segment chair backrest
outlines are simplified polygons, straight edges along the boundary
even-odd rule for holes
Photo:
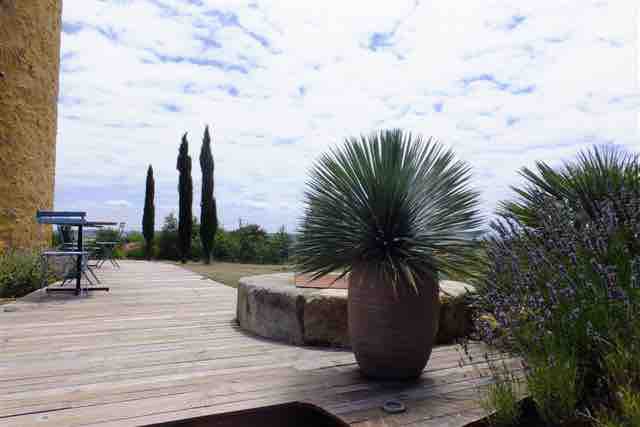
[[[76,222],[79,220],[84,221],[86,217],[86,212],[80,211],[52,211],[38,210],[36,213],[36,219],[39,224],[56,224],[58,228],[58,234],[61,240],[59,247],[62,250],[69,249],[74,239],[72,231],[70,227],[65,225],[65,222],[72,223]]]
[[[62,249],[69,249],[69,246],[75,246],[74,241],[74,235],[73,231],[70,226],[66,225],[57,225],[58,231],[58,235],[60,239],[60,243],[59,248]]]

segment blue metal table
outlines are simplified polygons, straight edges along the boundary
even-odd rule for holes
[[[67,212],[45,211],[38,211],[37,216],[38,222],[42,224],[65,225],[78,228],[77,243],[77,252],[84,253],[83,242],[83,228],[100,228],[104,226],[113,226],[118,224],[117,222],[103,221],[89,221],[85,219],[86,212]],[[76,263],[76,285],[75,289],[64,288],[54,289],[50,290],[58,292],[73,291],[76,295],[80,295],[81,291],[82,265],[82,255],[78,255]],[[92,291],[96,290],[105,291],[109,291],[109,287],[89,287],[85,290]]]

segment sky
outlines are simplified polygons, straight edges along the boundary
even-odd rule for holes
[[[303,212],[303,192],[309,169],[321,153],[351,137],[389,128],[401,128],[426,137],[435,137],[473,167],[473,186],[482,193],[482,211],[489,219],[499,201],[514,196],[510,186],[521,182],[517,170],[541,160],[557,165],[594,144],[616,144],[633,151],[640,151],[638,124],[640,116],[639,3],[634,0],[516,0],[412,1],[196,0],[65,0],[63,14],[55,208],[86,210],[92,219],[126,221],[128,229],[140,229],[147,167],[152,163],[156,181],[156,228],[167,214],[178,209],[176,158],[181,137],[187,131],[193,164],[194,214],[199,215],[201,172],[198,159],[205,124],[211,127],[215,165],[215,193],[220,221],[225,228],[234,229],[239,223],[256,223],[273,232],[282,225],[294,232]]]

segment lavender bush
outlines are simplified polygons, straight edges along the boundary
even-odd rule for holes
[[[10,249],[0,252],[0,298],[19,298],[41,287],[45,279],[41,259],[37,253]]]
[[[487,342],[500,345],[523,358],[526,367],[525,376],[529,391],[540,413],[549,424],[557,424],[575,416],[577,412],[595,414],[603,408],[620,412],[621,426],[625,425],[619,397],[621,391],[637,394],[640,383],[639,363],[640,336],[640,194],[635,188],[629,190],[620,185],[589,207],[596,215],[585,215],[580,202],[550,196],[548,192],[528,189],[527,217],[504,212],[492,225],[493,233],[486,243],[488,266],[486,279],[479,287],[478,303],[484,313],[490,313],[479,318],[480,333]]]

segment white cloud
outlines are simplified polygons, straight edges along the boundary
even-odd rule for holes
[[[136,0],[124,1],[66,0],[64,4],[63,64],[59,126],[56,205],[62,209],[81,200],[94,217],[119,216],[135,228],[140,222],[147,164],[154,164],[158,221],[177,205],[175,160],[181,135],[188,130],[192,157],[196,213],[199,197],[198,153],[204,124],[212,125],[216,167],[216,193],[223,224],[236,224],[238,217],[276,229],[282,223],[292,230],[301,212],[302,191],[309,166],[319,153],[348,136],[396,126],[441,139],[475,167],[476,185],[482,190],[485,212],[491,212],[499,199],[509,196],[509,185],[518,182],[516,170],[539,159],[557,163],[596,142],[610,141],[638,150],[637,115],[640,99],[637,84],[637,5],[633,0],[599,1],[573,0],[528,2],[471,0],[453,9],[450,2],[400,1],[391,2],[335,1],[314,2],[281,1],[242,3],[236,1]],[[105,198],[130,201],[131,206],[107,207],[95,202]]]
[[[105,202],[105,205],[109,206],[118,207],[132,207],[133,205],[129,202],[125,200],[109,200]]]

